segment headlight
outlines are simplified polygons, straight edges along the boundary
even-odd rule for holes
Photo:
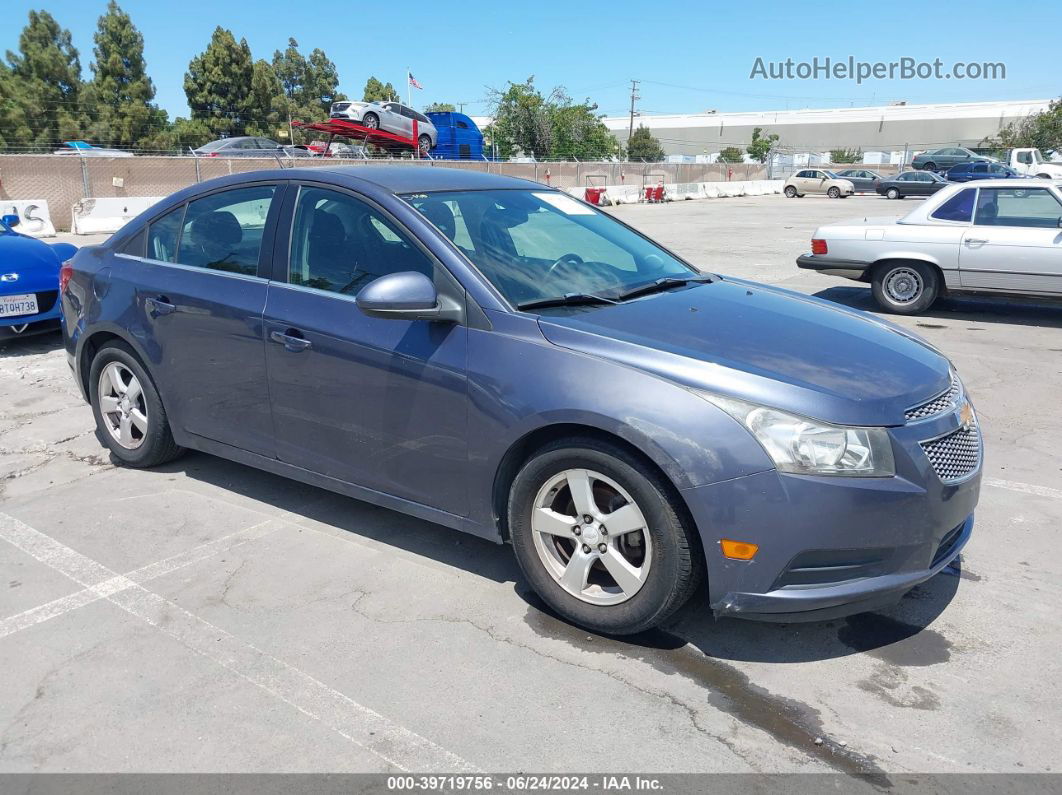
[[[734,399],[699,392],[703,397],[729,414],[750,431],[781,471],[804,474],[875,477],[886,477],[896,474],[890,439],[885,429],[837,426]]]

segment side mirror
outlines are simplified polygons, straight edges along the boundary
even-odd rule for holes
[[[464,319],[463,307],[455,300],[447,296],[440,296],[433,282],[422,273],[407,271],[381,276],[362,289],[356,297],[356,305],[366,315],[372,317],[414,320],[419,319],[459,322]]]
[[[1062,216],[1060,216],[1057,221],[1057,224],[1056,224],[1058,228],[1062,229]]]
[[[7,214],[0,217],[0,225],[2,225],[7,232],[12,232],[14,227],[20,224],[20,217],[16,214]]]

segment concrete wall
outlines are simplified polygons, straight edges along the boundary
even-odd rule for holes
[[[48,201],[54,226],[61,231],[70,231],[72,206],[81,198],[165,196],[189,185],[224,175],[278,167],[277,159],[164,157],[88,158],[48,155],[0,155],[0,211],[5,200],[31,199]],[[729,168],[723,164],[651,164],[596,162],[504,163],[445,161],[351,161],[299,158],[280,162],[285,167],[334,167],[342,165],[358,165],[368,168],[386,164],[415,168],[455,168],[519,177],[546,184],[549,171],[549,184],[563,188],[613,184],[627,185],[688,183],[735,180],[761,180],[767,177],[765,167],[758,164],[735,164]]]

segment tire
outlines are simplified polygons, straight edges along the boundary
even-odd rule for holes
[[[96,353],[90,367],[88,387],[93,415],[97,426],[96,437],[123,465],[135,468],[153,467],[173,460],[185,451],[174,441],[163,405],[153,381],[130,347],[118,341],[107,344]],[[129,396],[136,384],[139,388],[132,400],[122,404],[121,398]],[[116,373],[122,386],[113,380]],[[115,412],[106,411],[113,405]]]
[[[937,168],[936,164],[932,162],[928,162],[923,166],[923,170],[929,171],[936,172]]]
[[[899,190],[895,188],[889,188],[886,192],[886,197],[891,200],[897,200],[903,198]]]
[[[788,198],[793,198],[797,196],[797,191],[795,187],[791,185],[784,187],[784,195]]]
[[[841,194],[840,189],[835,186],[831,186],[827,191],[827,197],[834,199],[840,198]]]
[[[379,129],[379,118],[377,114],[370,112],[363,114],[361,125],[365,127],[376,130]]]
[[[940,290],[940,277],[938,271],[930,265],[919,262],[894,262],[881,264],[875,268],[872,278],[872,290],[874,298],[881,308],[892,313],[908,315],[919,314],[929,309],[938,297]]]
[[[651,467],[619,446],[589,438],[574,438],[553,443],[537,451],[523,466],[511,486],[508,507],[509,531],[517,560],[526,579],[547,605],[566,620],[595,632],[616,635],[631,634],[659,625],[687,601],[699,583],[705,566],[696,531],[687,528],[671,500],[669,487]],[[573,483],[590,484],[591,503],[581,500],[583,508],[593,511],[587,523],[573,500]],[[552,508],[553,514],[538,514],[536,508],[543,505]],[[562,582],[566,573],[579,575],[567,586]],[[617,580],[610,571],[627,572]],[[610,536],[607,525],[610,519],[614,522]],[[627,564],[617,567],[617,557]],[[623,509],[624,519],[615,515]]]
[[[426,135],[420,135],[418,141],[419,149],[421,156],[426,155],[430,152],[431,146],[431,137],[425,134]]]

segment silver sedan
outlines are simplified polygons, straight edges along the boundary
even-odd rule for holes
[[[865,218],[820,227],[813,233],[812,252],[796,259],[799,267],[870,283],[876,300],[884,310],[901,314],[916,314],[928,310],[939,295],[947,291],[989,292],[1062,297],[1062,181],[1041,179],[1005,179],[953,184],[939,191],[902,218]]]

